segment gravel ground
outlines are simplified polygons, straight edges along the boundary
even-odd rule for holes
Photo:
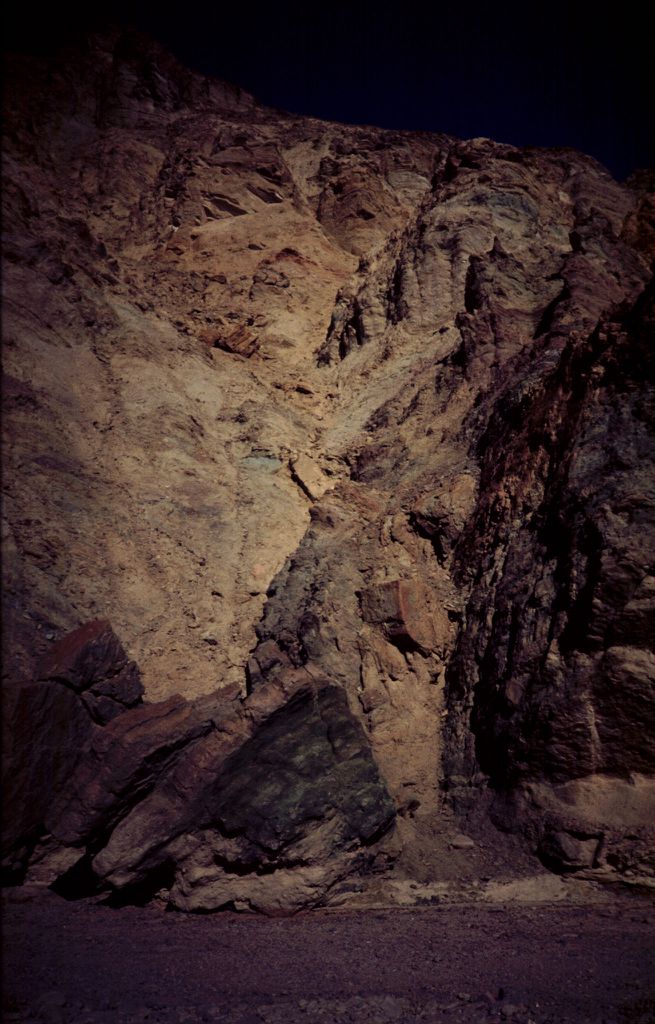
[[[219,1024],[403,1024],[407,1022],[553,1024],[652,1024],[655,1019],[655,980],[652,903],[628,896],[592,906],[509,906],[454,905],[430,908],[315,912],[280,920],[235,915],[189,916],[147,908],[114,909],[85,901],[69,903],[49,893],[29,898],[15,890],[4,900],[3,965],[4,1021],[88,1024],[196,1024],[203,1021]]]

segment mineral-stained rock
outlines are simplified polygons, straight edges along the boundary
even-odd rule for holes
[[[59,645],[42,670],[62,680],[23,685],[10,692],[2,724],[7,731],[5,805],[12,816],[2,844],[8,869],[24,863],[34,847],[28,880],[46,885],[73,875],[87,854],[98,876],[118,889],[144,883],[163,866],[174,870],[173,903],[185,909],[215,909],[227,905],[284,913],[323,900],[335,882],[366,861],[367,851],[390,829],[396,810],[382,781],[363,730],[350,711],[344,689],[314,675],[290,670],[253,693],[243,705],[228,692],[190,702],[179,696],[125,710],[101,728],[93,724],[82,697],[67,684],[90,686],[108,671],[118,640],[104,624],[93,624]],[[269,669],[275,659],[262,657]]]
[[[107,621],[94,620],[66,635],[47,650],[38,666],[39,681],[3,687],[3,803],[7,813],[3,817],[3,859],[7,865],[12,857],[17,871],[32,845],[53,821],[56,831],[61,822],[58,809],[70,799],[72,782],[96,741],[102,746],[102,731],[94,723],[102,726],[141,702],[143,690],[137,665],[129,661],[120,641]]]
[[[50,680],[65,683],[78,693],[96,684],[101,684],[109,677],[114,676],[126,666],[128,660],[120,642],[107,621],[96,620],[85,624],[67,635],[53,645],[41,660],[37,668],[37,677],[41,680]]]
[[[417,647],[427,653],[435,649],[448,631],[447,619],[444,612],[435,608],[435,603],[430,589],[418,580],[396,580],[378,584],[362,591],[360,596],[363,619],[368,623],[380,625],[388,638],[399,646]]]
[[[167,862],[175,869],[174,904],[187,909],[216,909],[234,902],[255,908],[289,910],[320,901],[337,878],[344,876],[392,824],[395,810],[382,781],[361,727],[349,711],[343,690],[320,678],[309,684],[301,679],[287,695],[283,684],[271,684],[266,695],[261,691],[219,724],[221,729],[192,744],[169,772],[163,772],[159,784],[118,825],[94,861],[94,871],[117,887],[140,883]],[[273,877],[279,870],[282,874],[279,889]]]
[[[202,332],[201,339],[208,346],[248,358],[258,351],[259,343],[257,336],[245,326],[234,328],[218,328]]]
[[[201,706],[199,712],[182,697],[171,697],[166,702],[142,706],[125,712],[96,733],[77,763],[65,789],[49,809],[46,820],[50,832],[63,843],[78,846],[88,840],[104,834],[125,814],[126,810],[151,790],[159,775],[175,761],[180,749],[212,729],[212,721]]]
[[[242,746],[223,766],[208,797],[212,819],[220,822],[228,834],[241,834],[267,854],[277,853],[296,840],[311,821],[321,821],[336,813],[342,822],[341,840],[369,842],[390,824],[395,810],[384,790],[361,728],[349,711],[346,696],[342,689],[325,681],[317,686],[299,690],[286,704],[263,721],[250,741]]]
[[[654,596],[652,174],[619,185],[593,159],[566,149],[520,149],[491,141],[325,123],[261,107],[247,93],[184,70],[155,43],[119,29],[89,37],[68,57],[13,58],[6,79],[4,327],[5,347],[3,622],[8,679],[29,684],[8,696],[23,736],[31,699],[43,738],[33,767],[21,747],[10,855],[22,865],[37,840],[33,869],[44,880],[71,863],[75,852],[115,889],[168,882],[176,906],[291,908],[326,899],[337,879],[374,851],[403,878],[448,879],[457,869],[452,836],[475,837],[462,865],[505,842],[492,826],[522,835],[527,851],[559,870],[650,872],[655,844],[652,833]],[[138,663],[148,704],[140,707],[139,673],[106,623],[94,622],[48,649],[50,640],[99,613],[107,614]],[[39,773],[51,776],[27,808]],[[76,754],[53,755],[69,738]]]
[[[655,750],[647,738],[655,722],[652,653],[639,647],[612,646],[613,636],[633,636],[650,645],[637,611],[650,605],[646,577],[655,552],[653,469],[655,444],[640,411],[644,406],[652,347],[646,338],[652,300],[646,293],[636,306],[587,339],[572,342],[530,398],[530,416],[517,422],[507,399],[490,423],[484,443],[488,476],[481,486],[482,498],[459,553],[468,570],[475,550],[480,567],[468,609],[468,624],[451,667],[453,700],[461,700],[462,686],[472,699],[478,759],[500,784],[538,777],[561,781],[605,770],[626,777],[632,771],[654,771]],[[502,573],[497,570],[499,545],[505,550]]]

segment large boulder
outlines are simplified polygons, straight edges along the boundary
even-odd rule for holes
[[[395,809],[374,761],[364,731],[350,712],[344,691],[323,678],[311,680],[302,674],[294,681],[272,683],[259,690],[221,722],[219,728],[191,746],[151,792],[120,822],[92,863],[95,872],[117,889],[143,884],[168,864],[174,879],[170,900],[181,909],[212,910],[230,905],[270,911],[290,911],[322,901],[336,881],[361,864],[394,822]]]
[[[199,710],[178,695],[160,703],[146,705],[127,711],[96,732],[79,759],[67,785],[50,807],[46,819],[49,831],[63,843],[79,846],[89,841],[97,843],[128,810],[151,790],[157,780],[172,764],[183,747],[210,731],[214,725],[201,706]]]
[[[393,824],[396,809],[382,780],[363,729],[350,710],[344,689],[317,674],[289,668],[242,701],[237,690],[222,691],[190,702],[179,696],[130,708],[119,703],[110,685],[130,671],[138,675],[108,623],[92,622],[63,638],[40,664],[42,680],[9,690],[3,722],[6,733],[4,859],[15,875],[29,862],[29,881],[60,886],[69,895],[83,894],[99,886],[141,898],[166,877],[174,906],[192,910],[214,910],[228,905],[284,913],[323,901],[336,882],[374,858],[377,842]],[[104,685],[122,711],[102,725],[94,721],[86,697]]]
[[[2,721],[3,743],[2,772],[3,813],[2,849],[3,865],[11,877],[20,876],[36,843],[60,817],[57,808],[70,802],[72,781],[79,766],[87,764],[92,751],[108,745],[102,726],[114,720],[128,709],[140,704],[143,690],[138,667],[129,658],[108,621],[97,620],[85,624],[55,642],[42,658],[37,669],[38,679],[33,682],[4,686],[2,692]]]

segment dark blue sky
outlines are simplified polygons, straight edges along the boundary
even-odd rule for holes
[[[88,16],[134,23],[169,46],[184,63],[241,85],[272,106],[332,119],[390,127],[441,131],[464,137],[483,135],[521,145],[566,145],[591,153],[621,179],[638,166],[655,165],[653,60],[648,28],[634,3],[512,3],[448,2],[428,5],[398,0],[397,4],[294,2],[208,4],[190,0],[170,6],[150,0],[108,0]],[[26,15],[13,13],[13,36],[27,46],[41,34],[48,39],[72,33],[78,22],[64,6],[44,6],[41,19],[31,5]]]

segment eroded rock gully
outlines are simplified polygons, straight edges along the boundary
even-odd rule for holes
[[[254,908],[276,913],[413,889],[435,901],[458,885],[534,871],[539,864],[586,877],[653,885],[654,567],[652,201],[647,173],[622,186],[583,154],[331,124],[266,109],[244,92],[185,70],[155,44],[132,33],[98,35],[53,60],[13,59],[6,88],[4,328],[4,583],[6,775],[10,805],[3,858],[11,879],[48,884],[69,895],[108,889],[121,900],[164,899],[180,909]]]

